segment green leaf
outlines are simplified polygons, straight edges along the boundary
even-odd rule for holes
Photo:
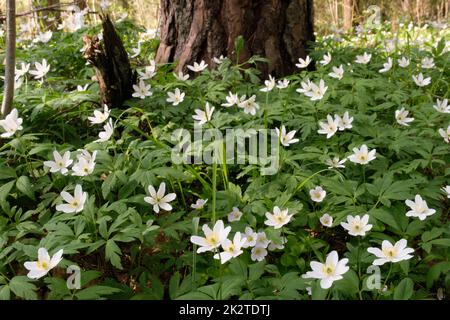
[[[51,290],[47,298],[47,299],[52,300],[58,300],[62,299],[67,296],[70,295],[70,290],[68,289],[66,281],[60,278],[46,278],[45,281],[50,289]]]
[[[430,244],[435,245],[450,247],[450,239],[448,238],[444,238],[446,239],[436,239],[429,241]]]
[[[10,167],[4,165],[0,165],[0,180],[11,178],[16,178],[16,173],[14,169]]]
[[[450,270],[450,262],[448,261],[443,261],[434,265],[429,269],[427,274],[426,281],[427,288],[431,288],[434,282],[436,282],[439,278],[441,274],[445,274],[449,272]]]
[[[5,184],[0,187],[0,202],[1,202],[5,201],[15,183],[15,181],[11,181]]]
[[[234,259],[230,262],[229,267],[229,268],[232,273],[233,274],[242,278],[242,281],[246,281],[247,279],[247,264],[242,261],[239,259]]]
[[[440,228],[433,228],[433,229],[429,231],[425,231],[422,235],[421,238],[423,242],[427,242],[440,236],[445,230],[446,229]]]
[[[77,292],[75,295],[79,300],[97,300],[105,296],[110,295],[114,293],[120,292],[120,289],[107,286],[103,286],[100,285],[96,286],[89,287]]]
[[[8,285],[3,285],[5,286],[0,287],[0,300],[10,300],[10,289]]]
[[[244,39],[242,35],[239,35],[235,40],[234,45],[235,43],[235,47],[236,55],[238,58],[241,52],[244,47],[244,43],[245,45]]]
[[[265,264],[264,260],[260,262],[254,264],[250,265],[249,266],[249,280],[254,281],[260,278],[264,272]]]
[[[9,284],[9,287],[14,294],[19,297],[23,298],[27,300],[36,300],[37,298],[36,289],[37,289],[35,285],[29,282],[30,280],[28,277],[24,276],[14,276],[16,277],[12,278]]]
[[[113,266],[121,270],[123,269],[122,264],[121,266],[121,261],[120,254],[121,256],[121,251],[117,244],[116,245],[115,241],[110,239],[106,242],[105,251],[105,257],[107,261],[110,261]]]
[[[16,184],[17,189],[26,195],[30,198],[34,200],[35,200],[33,187],[28,177],[26,176],[22,176],[17,179]]]
[[[177,296],[177,292],[179,288],[181,276],[179,272],[176,272],[171,278],[169,282],[169,295],[172,300],[176,298]]]
[[[355,271],[351,270],[350,270],[344,274],[342,279],[335,282],[335,288],[341,291],[345,294],[347,294],[351,295],[357,293],[359,290],[359,280],[358,276]]]
[[[328,290],[331,290],[329,289],[322,289],[320,285],[320,281],[318,280],[316,281],[314,281],[313,286],[312,284],[311,291],[312,295],[311,296],[312,300],[325,300],[326,297],[328,293]]]
[[[413,294],[413,292],[414,282],[409,278],[404,278],[398,285],[395,289],[393,298],[395,299],[393,300],[407,300],[411,298]]]

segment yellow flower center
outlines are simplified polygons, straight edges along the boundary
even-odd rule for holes
[[[49,269],[48,268],[48,263],[45,261],[38,261],[37,264],[37,268],[43,270]]]
[[[390,249],[383,250],[383,253],[386,257],[391,258],[395,258],[395,257],[397,254],[396,250],[394,248],[390,248]]]
[[[230,244],[224,251],[229,252],[231,253],[235,251],[235,248],[234,244]]]
[[[333,274],[334,272],[334,267],[330,265],[324,265],[323,268],[323,273],[324,273],[329,276]]]
[[[206,236],[206,241],[209,245],[214,246],[218,245],[218,242],[219,244],[218,238],[216,234],[213,234],[211,235],[207,237]]]
[[[364,155],[359,155],[359,160],[362,161],[366,161],[367,159],[368,158]]]

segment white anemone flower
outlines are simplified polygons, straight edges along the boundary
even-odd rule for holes
[[[256,241],[255,246],[258,247],[267,248],[270,242],[270,241],[267,237],[266,233],[263,231],[259,232],[258,232],[256,236]]]
[[[303,93],[308,97],[310,97],[310,100],[313,101],[321,100],[324,96],[326,92],[328,87],[324,85],[326,84],[322,78],[319,82],[319,85],[314,84],[316,83],[311,82],[311,90],[307,92]]]
[[[324,66],[328,65],[331,61],[332,57],[330,53],[328,51],[323,57],[321,61],[319,61],[320,64]]]
[[[367,53],[365,51],[363,55],[357,55],[356,58],[355,62],[359,64],[368,64],[370,62],[372,55]]]
[[[230,107],[234,105],[238,105],[240,102],[240,98],[239,100],[238,94],[234,94],[231,92],[230,91],[226,97],[226,103],[222,103],[221,105],[225,107]]]
[[[199,246],[196,253],[200,253],[208,251],[212,251],[220,246],[224,243],[227,238],[230,231],[231,231],[231,227],[229,226],[225,228],[222,220],[218,220],[215,224],[212,230],[211,230],[206,223],[202,226],[202,230],[205,236],[206,237],[195,236],[191,236],[190,241],[195,244]]]
[[[399,66],[403,68],[404,68],[408,67],[410,63],[409,59],[408,59],[405,57],[401,57],[401,58],[397,60]]]
[[[144,197],[144,201],[152,205],[153,205],[153,211],[159,214],[160,208],[166,211],[171,211],[173,207],[169,204],[176,198],[176,193],[171,193],[165,194],[166,188],[165,182],[162,182],[159,187],[157,192],[152,185],[147,186],[150,196]]]
[[[354,119],[353,117],[350,117],[348,111],[346,111],[343,116],[342,119],[339,115],[335,115],[335,119],[339,120],[338,121],[338,127],[339,131],[342,131],[346,129],[351,129],[352,127],[352,123]]]
[[[42,63],[38,62],[35,62],[35,70],[30,70],[29,73],[34,76],[35,79],[42,79],[50,70],[50,65],[48,64],[46,59],[44,59],[43,58]]]
[[[317,131],[320,134],[325,134],[327,135],[327,139],[331,138],[338,130],[339,126],[339,121],[340,119],[335,118],[335,119],[330,115],[328,113],[327,118],[327,123],[320,121],[318,125],[322,128]]]
[[[191,208],[198,210],[204,209],[203,208],[206,204],[208,200],[209,199],[203,200],[205,199],[197,199],[195,204],[191,204]]]
[[[61,262],[63,253],[63,248],[57,252],[51,257],[48,252],[45,248],[42,247],[38,249],[38,261],[28,261],[24,263],[24,267],[29,271],[27,277],[31,279],[38,279],[46,275],[49,271],[55,267]]]
[[[229,222],[239,221],[241,218],[243,214],[237,207],[233,207],[231,212],[229,213],[227,217]]]
[[[435,105],[433,105],[433,108],[439,112],[444,113],[450,113],[450,106],[448,106],[448,99],[443,99],[442,101],[439,99],[438,98]]]
[[[312,201],[317,202],[319,203],[323,201],[326,196],[326,192],[321,186],[317,186],[313,189],[312,189],[309,191],[310,195]]]
[[[362,217],[358,215],[354,217],[350,215],[347,216],[347,222],[341,222],[341,226],[348,231],[349,234],[353,236],[365,236],[366,232],[370,231],[371,230],[373,226],[372,224],[368,224],[369,220],[369,216],[370,215],[366,214]]]
[[[49,167],[51,173],[61,172],[61,174],[66,175],[68,171],[68,167],[74,162],[70,158],[70,151],[66,151],[62,157],[58,151],[54,150],[53,153],[54,161],[44,161],[44,166]]]
[[[301,69],[304,68],[305,68],[310,64],[312,60],[311,59],[308,54],[305,59],[300,58],[298,59],[299,63],[294,65],[297,67]]]
[[[333,217],[332,217],[328,214],[326,213],[322,215],[319,220],[322,225],[329,228],[332,227],[333,221]]]
[[[403,126],[409,126],[409,123],[415,120],[411,117],[408,117],[409,113],[409,111],[404,108],[399,109],[401,110],[396,110],[395,112],[395,116],[397,123]]]
[[[109,117],[110,111],[107,105],[105,103],[103,112],[96,110],[94,110],[94,116],[92,117],[88,117],[88,120],[93,124],[100,124],[106,121]]]
[[[280,210],[279,206],[275,206],[273,209],[273,213],[269,212],[266,212],[265,215],[267,219],[264,223],[266,225],[274,227],[274,229],[278,229],[281,228],[288,223],[289,223],[293,214],[289,215],[288,213],[288,209]]]
[[[181,71],[179,71],[178,74],[176,74],[174,73],[175,78],[179,81],[185,81],[189,79],[189,74],[183,74],[183,72]]]
[[[406,200],[405,203],[411,210],[406,213],[406,216],[411,217],[417,217],[422,221],[426,219],[427,217],[432,215],[436,213],[436,211],[437,210],[428,208],[427,202],[425,200],[424,201],[420,195],[416,195],[414,201],[410,200]]]
[[[345,258],[340,260],[339,259],[337,251],[331,251],[327,256],[325,263],[321,263],[313,260],[310,264],[312,271],[308,272],[301,277],[306,278],[320,279],[320,285],[322,289],[327,289],[331,287],[334,281],[342,279],[343,277],[342,275],[346,273],[349,269],[347,265],[349,259]]]
[[[450,185],[448,185],[440,189],[446,194],[447,198],[449,198],[450,200]]]
[[[210,107],[209,103],[207,102],[206,101],[205,110],[197,109],[194,110],[196,114],[191,117],[198,122],[196,123],[201,126],[202,125],[210,121],[211,121],[213,112],[214,112],[215,108],[216,107]]]
[[[243,253],[242,247],[245,242],[246,242],[245,238],[242,237],[240,232],[236,232],[234,236],[233,241],[226,239],[224,241],[221,245],[224,251],[214,255],[214,259],[220,259],[222,265],[228,261],[233,258],[235,258]]]
[[[147,97],[152,95],[153,93],[149,90],[151,89],[151,85],[146,85],[144,81],[141,79],[138,84],[139,85],[133,85],[134,93],[131,95],[134,97],[141,98],[139,99],[144,99]]]
[[[343,78],[344,72],[343,66],[342,64],[338,67],[333,66],[332,69],[332,73],[331,71],[328,75],[333,78],[340,80]]]
[[[279,128],[275,128],[277,135],[279,138],[282,145],[287,147],[291,144],[296,143],[300,140],[296,138],[294,140],[294,137],[296,132],[297,131],[293,130],[287,133],[284,125],[281,126],[281,132]]]
[[[86,202],[88,196],[87,192],[83,192],[82,189],[81,185],[77,184],[75,187],[74,196],[70,195],[68,192],[64,191],[60,192],[61,197],[66,201],[66,203],[57,205],[56,208],[57,211],[61,211],[65,213],[77,213],[82,211],[84,207],[84,203]]]
[[[421,67],[425,69],[430,69],[434,68],[435,65],[434,62],[433,58],[424,57],[421,62]]]
[[[5,119],[0,120],[0,125],[3,129],[5,132],[0,135],[0,137],[5,138],[7,138],[12,136],[17,132],[15,131],[21,130],[23,129],[22,125],[23,121],[23,119],[18,116],[18,111],[15,107],[5,118]]]
[[[246,241],[243,246],[244,248],[253,247],[256,245],[256,241],[258,236],[256,232],[253,231],[253,229],[247,226],[245,229],[244,237]]]
[[[184,92],[181,92],[179,88],[176,88],[174,92],[168,92],[168,97],[166,100],[167,102],[172,103],[173,106],[176,106],[184,100],[185,94]]]
[[[140,70],[137,71],[140,77],[140,80],[145,80],[153,78],[156,74],[155,69],[155,65],[151,65],[149,66],[145,66],[143,70],[142,71]]]
[[[256,112],[258,108],[259,110],[259,106],[256,102],[256,97],[257,96],[253,95],[251,97],[245,100],[240,102],[238,105],[239,107],[244,109],[244,113],[252,115],[256,115]]]
[[[283,80],[278,80],[277,83],[276,87],[279,89],[283,89],[287,88],[290,82],[290,81],[286,79],[281,79]]]
[[[332,159],[328,159],[324,162],[328,165],[328,169],[330,169],[337,168],[335,169],[341,168],[345,168],[345,166],[344,164],[347,160],[347,158],[340,160],[339,157],[335,157]]]
[[[112,119],[110,118],[108,123],[104,125],[104,131],[101,131],[99,134],[99,139],[98,139],[93,142],[104,142],[108,141],[111,137],[113,133],[114,127],[112,121]]]
[[[390,71],[393,65],[393,61],[392,58],[389,57],[387,62],[383,64],[383,68],[379,70],[379,73],[384,73],[389,71],[389,69]]]
[[[375,265],[380,266],[386,263],[390,262],[394,263],[399,262],[405,260],[411,259],[413,256],[409,254],[414,253],[414,249],[407,247],[407,242],[405,239],[401,239],[393,245],[387,240],[383,240],[381,249],[373,247],[369,247],[367,250],[368,252],[373,254],[377,257],[372,264]]]
[[[440,128],[438,131],[438,132],[442,138],[443,138],[446,143],[449,143],[450,141],[450,124],[445,131],[443,128]]]
[[[276,84],[275,79],[275,78],[270,75],[269,74],[269,79],[264,81],[265,87],[261,89],[259,91],[266,92],[272,91]]]
[[[413,75],[412,77],[417,86],[422,87],[429,85],[431,83],[431,79],[430,77],[424,78],[423,74],[421,73],[420,73],[416,76]]]
[[[187,68],[192,71],[196,72],[200,72],[207,68],[208,64],[207,65],[203,59],[200,63],[194,62],[194,64],[192,65],[188,65]]]
[[[359,149],[357,148],[353,148],[353,150],[354,154],[350,155],[348,158],[350,161],[358,164],[365,165],[376,158],[376,149],[369,151],[366,145],[364,143]]]
[[[254,261],[262,261],[264,260],[268,253],[267,249],[263,247],[256,246],[252,248],[251,253],[251,260]]]

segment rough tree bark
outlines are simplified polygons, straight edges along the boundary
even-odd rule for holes
[[[15,0],[7,0],[6,5],[6,23],[7,27],[6,44],[5,82],[3,99],[1,109],[1,117],[3,118],[11,112],[12,106],[14,93],[15,77],[15,51],[16,41],[15,6]]]
[[[245,46],[240,55],[239,61],[244,61],[256,54],[267,58],[269,62],[259,66],[264,76],[271,74],[275,76],[281,76],[289,74],[295,71],[295,64],[300,57],[305,58],[308,49],[307,42],[316,40],[313,33],[313,0],[161,0],[161,23],[160,27],[161,41],[155,60],[160,63],[178,61],[177,70],[185,70],[186,65],[196,61],[205,60],[208,64],[212,64],[212,58],[222,55],[227,56],[235,60],[234,43],[236,37],[242,35],[245,40]]]
[[[99,82],[101,102],[111,107],[120,108],[125,100],[131,98],[133,90],[132,86],[136,81],[136,73],[132,71],[128,56],[123,44],[112,23],[108,15],[101,16],[103,31],[103,41],[101,41],[95,36],[93,38],[87,35],[83,38],[85,45],[84,57],[94,66],[96,73],[96,80]]]

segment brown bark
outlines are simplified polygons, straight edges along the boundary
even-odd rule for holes
[[[264,76],[271,74],[275,76],[281,76],[295,72],[295,64],[300,57],[304,58],[307,53],[307,42],[314,41],[313,26],[313,4],[311,0],[161,0],[161,23],[160,28],[161,42],[156,55],[156,61],[162,63],[178,61],[177,70],[185,70],[186,65],[203,60],[208,64],[212,64],[212,58],[224,55],[236,61],[234,40],[241,34],[245,40],[245,45],[239,57],[240,63],[254,55],[259,55],[268,59],[268,64],[263,64],[259,66]]]
[[[80,10],[82,10],[86,8],[87,8],[87,1],[85,0],[74,0],[75,5],[79,7]]]
[[[108,15],[101,16],[103,31],[103,43],[96,37],[92,38],[89,36],[84,36],[85,48],[84,57],[94,66],[96,73],[96,78],[99,83],[101,102],[111,107],[120,108],[125,100],[131,98],[133,90],[132,86],[136,81],[136,75],[131,68],[127,53],[120,38],[115,29]]]
[[[2,118],[9,114],[12,108],[13,99],[14,95],[15,75],[15,52],[16,28],[15,21],[16,23],[15,14],[15,0],[7,0],[6,5],[6,23],[7,27],[6,42],[6,48],[5,79],[4,92],[2,104],[0,112]]]
[[[344,0],[343,3],[343,24],[344,30],[348,30],[352,28],[353,12],[353,1],[351,0]]]

